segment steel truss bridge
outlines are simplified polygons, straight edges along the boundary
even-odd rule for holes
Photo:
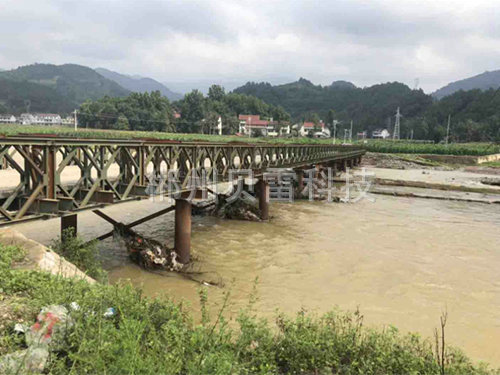
[[[349,146],[298,144],[267,144],[182,142],[153,140],[84,139],[36,136],[0,137],[0,225],[45,217],[62,216],[75,211],[141,198],[147,196],[148,175],[159,177],[175,170],[182,188],[187,190],[191,177],[204,175],[209,180],[228,181],[231,171],[252,170],[255,177],[259,177],[269,168],[290,168],[299,169],[320,165],[337,167],[339,169],[358,164],[365,152],[361,147]]]

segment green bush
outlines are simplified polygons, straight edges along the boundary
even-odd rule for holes
[[[78,235],[74,236],[74,228],[68,228],[63,232],[62,236],[53,241],[51,248],[57,253],[86,273],[91,277],[99,281],[104,281],[106,274],[103,270],[99,259],[99,255],[96,242],[86,242]]]
[[[440,374],[440,369],[429,342],[414,335],[400,335],[395,328],[379,331],[364,328],[359,312],[348,314],[335,311],[319,317],[301,312],[294,318],[278,315],[275,327],[255,316],[250,309],[244,310],[237,319],[238,326],[229,325],[223,315],[229,299],[229,294],[215,319],[210,320],[205,289],[200,292],[202,319],[200,323],[196,322],[183,304],[178,304],[168,299],[154,299],[143,296],[140,290],[128,285],[89,284],[81,280],[69,279],[35,271],[23,271],[11,267],[13,261],[22,257],[18,249],[0,246],[0,283],[4,295],[21,295],[34,311],[51,304],[61,304],[69,308],[74,323],[68,330],[62,350],[52,353],[45,373],[55,374],[256,374]],[[446,374],[495,374],[495,372],[472,364],[464,355],[449,347],[446,359]],[[1,353],[10,352],[22,348],[24,344],[12,330],[13,326],[0,333]],[[104,312],[111,306],[117,311],[112,317],[105,317]],[[77,310],[71,310],[70,305],[74,301],[80,306]]]

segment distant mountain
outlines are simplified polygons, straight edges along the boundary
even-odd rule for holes
[[[115,82],[121,86],[133,92],[149,92],[158,90],[162,95],[167,97],[171,101],[182,99],[183,95],[172,91],[167,87],[154,79],[142,77],[136,75],[130,76],[122,74],[103,68],[96,68],[95,71],[106,78]]]
[[[250,82],[234,90],[235,93],[251,95],[258,97],[268,104],[279,105],[289,112],[295,121],[306,120],[315,113],[319,115],[321,119],[328,122],[328,114],[330,110],[334,111],[336,119],[341,121],[344,125],[354,121],[354,130],[371,130],[387,126],[388,120],[394,117],[397,107],[401,107],[403,114],[408,117],[412,117],[422,114],[432,103],[432,98],[419,90],[413,90],[401,83],[395,82],[380,84],[364,88],[358,88],[349,82],[341,81],[336,81],[330,86],[316,85],[303,77],[297,81],[275,86],[265,82],[258,83]]]
[[[500,87],[500,70],[498,70],[489,72],[487,71],[481,74],[468,78],[451,83],[439,89],[432,94],[433,97],[440,99],[444,97],[452,94],[460,90],[464,90],[465,91],[474,89],[487,90],[491,88],[496,89]]]
[[[338,88],[351,89],[355,89],[356,87],[353,83],[346,81],[342,80],[339,80],[332,82],[333,83],[329,86],[332,88]]]
[[[24,66],[13,70],[0,72],[0,78],[6,79],[20,83],[27,82],[40,85],[52,89],[61,96],[65,97],[67,101],[74,103],[74,106],[78,105],[89,99],[95,100],[106,96],[119,97],[128,95],[130,91],[122,87],[115,82],[104,77],[88,67],[72,64],[57,65],[47,64],[34,64],[32,65]]]
[[[9,113],[18,114],[29,111],[32,112],[54,112],[63,114],[68,113],[75,109],[76,104],[64,96],[56,92],[54,88],[26,81],[18,81],[2,78],[0,76],[0,113]]]

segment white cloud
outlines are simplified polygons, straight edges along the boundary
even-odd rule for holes
[[[451,81],[487,70],[500,69],[500,28],[496,21],[499,11],[490,1],[415,0],[327,1],[201,1],[73,1],[0,1],[0,67],[9,68],[34,62],[75,63],[92,66],[102,66],[125,73],[149,76],[162,81],[192,81],[197,79],[238,80],[242,82],[273,77],[305,77],[316,83],[327,84],[339,79],[349,80],[360,86],[396,80],[412,85],[415,77],[419,77],[423,89],[431,91]]]

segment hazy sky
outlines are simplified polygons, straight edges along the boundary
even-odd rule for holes
[[[57,63],[76,63],[94,67],[103,67],[123,73],[149,76],[163,82],[210,80],[239,82],[268,80],[283,82],[304,77],[317,84],[329,84],[335,80],[348,80],[359,86],[397,80],[413,86],[418,76],[420,87],[429,92],[449,82],[489,70],[500,69],[500,1],[463,0],[459,1],[444,0],[296,1],[146,1],[84,1],[0,0],[0,68],[6,69],[36,62]]]

